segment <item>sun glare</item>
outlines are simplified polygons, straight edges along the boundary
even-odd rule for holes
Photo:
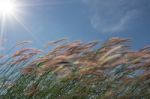
[[[14,0],[0,0],[0,15],[10,15],[14,14],[15,10],[15,6],[16,6],[14,2],[12,1]]]
[[[26,26],[22,19],[22,15],[21,17],[22,13],[23,15],[27,15],[29,13],[26,13],[25,8],[34,6],[38,6],[36,5],[40,6],[42,5],[43,7],[43,4],[31,4],[29,3],[29,5],[20,0],[0,0],[0,39],[3,39],[4,37],[6,25],[8,25],[8,24],[16,21],[19,25],[21,25],[25,31],[27,31],[37,42],[38,40],[38,39],[28,27],[27,24]],[[1,46],[1,41],[0,43],[0,48]],[[28,0],[29,1],[30,3],[30,0]],[[14,20],[15,20],[15,21],[11,21]]]

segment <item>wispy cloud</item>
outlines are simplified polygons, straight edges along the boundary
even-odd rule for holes
[[[150,3],[148,0],[115,0],[83,0],[81,1],[89,7],[90,15],[90,17],[91,25],[96,29],[102,33],[110,33],[119,32],[125,30],[130,23],[131,21],[135,21],[136,16],[140,15],[142,10],[143,10],[145,6],[150,5],[147,3]]]

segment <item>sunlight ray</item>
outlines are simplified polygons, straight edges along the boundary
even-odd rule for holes
[[[3,14],[1,21],[0,25],[1,23],[0,31],[0,54],[3,53],[3,49],[4,49],[3,45],[3,41],[4,37],[3,39],[4,32],[5,20],[5,16]]]
[[[67,4],[72,2],[73,1],[67,2],[63,2],[65,1],[61,2],[55,2],[57,1],[53,2],[44,2],[46,3],[41,2],[35,3],[36,2],[32,3],[31,2],[27,4],[21,4],[18,6],[25,7],[27,6],[28,7],[41,6],[48,6],[52,5],[50,6],[56,5],[60,5],[64,4],[68,3]]]
[[[0,47],[2,47],[2,43],[1,40],[3,40],[4,30],[5,26],[4,28],[5,24],[5,15],[2,15],[1,23],[0,24],[1,24],[0,31]]]
[[[38,43],[42,44],[38,37],[34,35],[34,34],[22,21],[19,19],[20,18],[14,15],[13,16],[18,23],[28,32],[30,36],[32,36],[33,39]]]

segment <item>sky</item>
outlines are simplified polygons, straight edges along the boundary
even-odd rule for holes
[[[42,48],[47,42],[65,37],[69,38],[71,40],[81,40],[85,42],[93,40],[97,40],[104,41],[112,37],[117,37],[132,38],[132,43],[133,49],[138,49],[150,44],[150,0],[15,0],[17,7],[16,16],[6,16],[4,23],[1,16],[0,19],[0,31],[2,35],[3,33],[1,40],[2,44],[0,46],[0,51],[2,52],[8,49],[16,43],[16,42],[26,40],[33,40],[33,46],[38,48]],[[4,25],[1,25],[3,21]]]

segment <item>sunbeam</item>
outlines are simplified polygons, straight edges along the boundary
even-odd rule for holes
[[[41,0],[40,2],[40,0],[36,2],[33,1],[32,3],[32,1],[27,3],[22,4],[19,6],[26,7],[34,7],[47,6],[51,6],[62,5],[72,3],[72,1],[71,0],[67,0],[62,2],[60,1],[56,1],[56,0],[52,2],[51,0],[50,1],[46,1],[44,2]]]
[[[0,32],[0,49],[2,47],[2,43],[1,40],[3,40],[4,29],[5,23],[5,16],[2,16],[2,19],[0,25],[1,23]]]
[[[12,19],[16,20],[17,23],[23,27],[26,32],[27,30],[27,34],[28,32],[29,34],[36,42],[40,43],[40,41],[34,34],[25,24],[20,18],[21,16],[19,15],[24,14],[26,13],[23,13],[27,11],[23,11],[26,9],[23,10],[22,8],[31,7],[35,5],[33,3],[32,6],[29,2],[29,4],[22,1],[16,0],[0,0],[0,40],[4,38],[4,34],[6,26],[9,24],[9,20],[8,19],[14,20]],[[2,42],[0,42],[0,47],[2,47]],[[40,4],[35,4],[36,6],[40,6]],[[41,5],[43,5],[42,3]],[[7,24],[6,22],[7,20]]]
[[[13,16],[18,23],[28,32],[26,33],[30,33],[29,34],[36,42],[41,43],[39,39],[38,40],[38,36],[37,38],[32,31],[23,23],[25,22],[22,22],[20,18],[14,15]]]
[[[6,17],[2,16],[1,25],[0,30],[1,28],[0,35],[0,40],[2,38],[4,30],[4,24],[5,26],[4,22],[5,24],[5,18]]]

